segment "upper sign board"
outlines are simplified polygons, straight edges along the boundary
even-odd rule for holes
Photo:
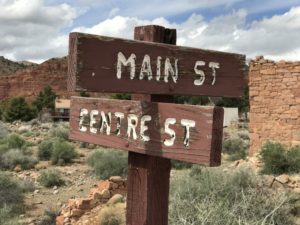
[[[247,68],[244,55],[191,48],[165,44],[129,40],[79,33],[70,33],[69,56],[69,73],[68,86],[71,91],[108,92],[175,95],[196,95],[235,97],[243,95],[243,90]]]

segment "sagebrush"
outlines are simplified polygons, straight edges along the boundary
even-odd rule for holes
[[[43,186],[47,187],[60,186],[64,184],[64,180],[63,180],[59,171],[55,169],[45,169],[40,172],[40,177],[39,175],[38,182],[40,182]]]
[[[127,154],[121,151],[113,150],[97,150],[88,158],[87,162],[93,169],[97,177],[101,179],[107,179],[111,176],[115,176],[117,175],[125,177],[127,173]]]
[[[229,155],[228,159],[231,161],[233,161],[241,159],[245,159],[247,155],[247,148],[241,138],[229,138],[224,141],[222,146],[223,150],[223,152],[228,154]]]
[[[125,203],[118,203],[113,205],[104,207],[100,212],[99,219],[100,217],[99,224],[100,225],[125,225]]]
[[[204,169],[194,165],[191,172],[183,171],[178,175],[173,177],[171,187],[169,217],[169,224],[174,225],[230,225],[250,224],[253,225],[290,225],[294,224],[292,219],[291,210],[293,210],[295,199],[287,193],[277,193],[277,196],[267,188],[257,188],[257,178],[247,170],[239,170],[231,174],[225,173],[220,169]]]
[[[282,144],[275,142],[268,142],[263,145],[261,150],[260,153],[260,157],[263,162],[263,166],[262,173],[269,174],[273,174],[294,173],[299,173],[300,171],[300,146],[296,146],[289,148],[285,146]]]

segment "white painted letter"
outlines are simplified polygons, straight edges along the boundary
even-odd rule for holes
[[[190,133],[190,129],[188,128],[193,127],[195,127],[195,123],[196,125],[195,121],[186,119],[182,119],[181,121],[181,125],[184,126],[184,143],[183,143],[185,147],[188,147],[189,145]]]
[[[127,135],[129,139],[131,136],[131,129],[133,134],[133,139],[136,140],[137,138],[136,129],[138,122],[138,118],[137,116],[133,114],[129,114],[127,118],[128,123],[127,130]]]
[[[146,135],[145,136],[145,131],[149,130],[148,129],[148,128],[149,127],[144,124],[148,121],[152,121],[150,120],[152,119],[150,115],[145,115],[141,117],[140,132],[140,136],[142,141],[149,141],[150,139],[150,137]]]
[[[124,117],[124,113],[120,112],[115,112],[114,115],[116,116],[117,120],[116,131],[116,135],[119,136],[121,131],[121,121]]]
[[[204,71],[197,68],[199,66],[204,66],[205,64],[205,62],[203,61],[196,61],[194,68],[195,73],[199,75],[200,75],[199,79],[194,80],[194,85],[199,86],[203,84],[205,80],[205,75]]]
[[[101,112],[101,123],[100,132],[103,133],[105,128],[106,130],[106,134],[109,135],[110,135],[111,127],[111,112],[110,112],[106,114],[102,111]]]
[[[161,73],[161,61],[162,57],[160,56],[158,56],[157,59],[157,64],[156,79],[158,81],[160,81]]]
[[[86,117],[88,114],[88,110],[83,108],[83,109],[80,110],[80,114],[79,129],[80,131],[85,132],[87,131],[87,127],[85,126],[83,126],[84,121]]]
[[[176,136],[175,131],[173,129],[169,128],[169,125],[174,125],[176,123],[176,119],[174,118],[167,118],[165,122],[164,129],[165,129],[165,133],[169,134],[170,135],[170,139],[166,139],[164,140],[164,144],[167,146],[172,146],[174,143]]]
[[[211,85],[214,85],[216,80],[216,69],[220,68],[220,64],[216,62],[210,62],[209,65],[210,68],[212,68],[212,72],[213,80]]]
[[[126,59],[122,52],[120,52],[118,53],[117,70],[117,78],[120,79],[121,79],[122,71],[122,65],[124,66],[128,66],[129,63],[130,65],[130,79],[134,79],[135,75],[135,62],[136,56],[135,54],[131,54],[129,58],[126,61]]]
[[[145,74],[148,76],[148,80],[152,80],[152,71],[150,61],[150,56],[146,54],[144,57],[141,68],[140,73],[139,79],[141,80],[143,79]]]
[[[165,82],[168,83],[169,75],[170,73],[175,84],[177,82],[178,76],[178,59],[175,59],[175,72],[170,62],[170,59],[168,58],[166,58],[165,62],[164,79]]]
[[[96,134],[97,132],[97,128],[94,128],[94,126],[96,123],[97,122],[95,118],[96,115],[99,115],[99,111],[97,110],[91,110],[90,115],[90,132]]]

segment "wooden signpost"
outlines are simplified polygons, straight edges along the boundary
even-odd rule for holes
[[[126,221],[127,225],[168,225],[168,204],[170,171],[171,167],[170,159],[203,164],[210,166],[218,166],[221,162],[221,155],[223,119],[223,109],[216,107],[205,107],[186,105],[172,104],[172,95],[241,96],[243,91],[244,77],[246,71],[245,56],[241,55],[180,47],[175,46],[176,42],[176,30],[157,26],[135,27],[135,41],[125,40],[78,33],[70,33],[69,66],[69,73],[68,86],[71,91],[118,92],[134,93],[131,101],[73,97],[71,102],[70,135],[71,140],[82,141],[125,150],[129,151],[128,160],[127,207]],[[151,43],[149,42],[161,42],[166,44]]]

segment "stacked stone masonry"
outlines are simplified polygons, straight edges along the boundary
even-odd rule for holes
[[[290,62],[282,61],[276,62],[264,59],[263,57],[257,57],[255,60],[251,61],[249,75],[250,118],[250,122],[249,126],[250,132],[250,155],[256,154],[267,140],[279,142],[289,146],[300,144],[300,62]]]

